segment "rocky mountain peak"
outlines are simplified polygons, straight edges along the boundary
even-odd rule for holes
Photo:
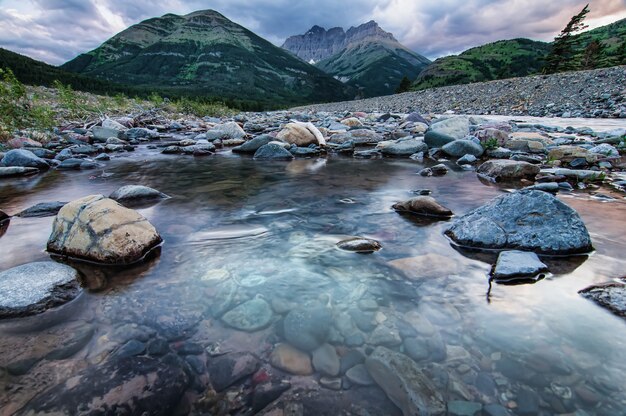
[[[348,44],[353,44],[361,41],[368,38],[375,39],[386,39],[391,40],[397,42],[394,36],[390,33],[385,31],[373,20],[368,22],[360,25],[356,27],[351,27],[346,33],[346,40]]]

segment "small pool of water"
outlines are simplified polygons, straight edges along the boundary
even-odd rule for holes
[[[88,290],[71,304],[32,318],[0,322],[0,368],[31,357],[41,358],[21,375],[0,372],[0,415],[12,414],[32,398],[86,368],[98,365],[128,338],[119,334],[136,325],[153,338],[157,336],[173,343],[188,339],[203,346],[219,345],[223,351],[249,351],[265,359],[273,343],[281,341],[280,320],[291,308],[314,301],[332,307],[334,322],[355,314],[374,319],[374,323],[424,321],[444,358],[432,353],[420,365],[436,365],[449,379],[444,399],[506,404],[515,410],[520,389],[532,390],[540,399],[544,414],[626,414],[626,323],[577,294],[580,289],[624,275],[626,268],[626,204],[621,197],[611,203],[597,200],[584,193],[558,196],[580,213],[590,232],[596,251],[589,256],[546,260],[554,273],[534,284],[510,286],[494,284],[489,293],[488,274],[495,256],[457,251],[443,235],[447,222],[422,221],[396,213],[390,208],[393,203],[410,198],[414,190],[431,189],[432,196],[459,216],[507,190],[480,182],[474,172],[453,169],[447,176],[424,178],[415,173],[425,166],[411,161],[390,159],[367,161],[339,157],[282,162],[258,162],[226,153],[206,158],[160,156],[141,151],[111,160],[104,170],[77,172],[52,171],[35,177],[0,181],[0,208],[11,214],[43,201],[68,201],[91,194],[108,194],[124,184],[143,184],[157,189],[173,197],[141,211],[165,238],[159,255],[138,266],[122,270],[82,266]],[[13,219],[0,241],[0,271],[23,263],[48,259],[45,248],[54,218]],[[229,329],[216,315],[259,296],[271,304],[274,324],[253,333]],[[58,337],[77,334],[86,327],[94,334],[71,358],[41,360]],[[346,253],[334,247],[345,236],[365,236],[382,242],[383,250],[369,255]],[[359,308],[362,300],[375,300],[375,309],[367,312]],[[359,387],[353,387],[344,394],[357,394]],[[389,415],[398,411],[388,402]]]

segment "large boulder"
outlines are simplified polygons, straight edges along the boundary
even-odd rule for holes
[[[456,139],[453,137],[443,133],[435,131],[429,131],[425,134],[424,141],[429,148],[440,148],[447,144],[455,141]]]
[[[269,143],[275,139],[272,136],[266,134],[258,136],[246,142],[239,146],[234,147],[232,150],[235,153],[255,153],[260,147]]]
[[[446,144],[442,147],[442,151],[450,156],[455,157],[461,157],[468,154],[477,157],[482,155],[484,150],[481,145],[471,140],[456,140]]]
[[[470,123],[468,117],[458,116],[435,121],[430,127],[430,131],[432,131],[452,137],[455,139],[461,139],[470,134]]]
[[[523,179],[527,179],[534,180],[535,176],[540,172],[540,167],[537,165],[522,161],[518,161],[507,159],[496,159],[494,160],[489,160],[478,167],[477,173],[481,175],[489,178],[497,182],[504,181],[511,181]]]
[[[623,278],[618,281],[610,282],[589,287],[578,292],[582,295],[582,296],[593,301],[597,304],[607,309],[616,315],[626,319],[626,278]]]
[[[294,123],[289,123],[277,134],[277,138],[291,144],[295,144],[299,147],[306,147],[312,144],[321,146],[326,145],[326,141],[320,131],[311,123],[293,122]]]
[[[47,169],[51,166],[43,159],[38,157],[30,151],[23,149],[14,149],[7,152],[2,160],[2,165],[8,167],[27,167],[41,169]]]
[[[399,407],[405,416],[429,415],[433,416],[446,414],[446,405],[440,393],[414,361],[407,356],[379,345],[365,361],[365,365],[370,375],[395,405]]]
[[[598,155],[590,153],[587,149],[579,146],[567,145],[555,147],[548,152],[548,159],[553,160],[559,160],[563,162],[570,162],[575,159],[585,159],[589,163],[594,163],[598,159]]]
[[[75,298],[81,291],[79,280],[79,273],[74,269],[66,265],[49,261],[29,263],[6,270],[0,273],[0,318],[16,317],[40,313],[52,307],[63,304]]]
[[[162,239],[154,227],[142,216],[138,212],[124,207],[115,201],[100,195],[92,195],[70,202],[60,210],[53,224],[53,229],[47,245],[48,251],[57,254],[105,264],[127,264],[139,261],[151,250],[161,243]]]
[[[230,122],[226,123],[217,125],[210,130],[206,134],[206,140],[213,141],[218,139],[223,140],[236,140],[245,138],[246,134],[244,130],[240,127],[238,123],[234,122]]]
[[[500,196],[480,207],[455,220],[445,233],[458,245],[475,248],[498,249],[516,249],[546,254],[561,255],[587,253],[593,249],[589,233],[577,212],[550,194],[537,190],[524,190]]]
[[[268,144],[261,146],[255,153],[253,157],[256,160],[291,160],[295,157],[287,150],[282,146],[276,143],[268,143]]]
[[[124,132],[116,129],[98,126],[94,126],[92,129],[93,137],[95,141],[104,143],[111,137],[119,138],[121,139],[125,137]]]
[[[173,415],[190,380],[184,370],[184,364],[176,357],[169,355],[159,359],[144,357],[131,357],[108,361],[103,364],[90,367],[33,399],[26,407],[24,414],[33,415],[87,415],[104,414],[111,415]]]

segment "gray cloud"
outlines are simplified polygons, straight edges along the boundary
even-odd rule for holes
[[[307,0],[295,2],[291,0],[167,0],[163,1],[141,0],[122,2],[111,0],[0,0],[0,46],[58,65],[95,47],[126,27],[145,19],[169,13],[184,14],[197,10],[212,8],[279,46],[287,36],[303,33],[315,24],[326,27],[341,26],[346,28],[374,19],[386,30],[390,31],[408,47],[432,58],[461,51],[470,47],[501,39],[524,37],[549,41],[586,2],[577,0],[561,0],[555,3],[542,0],[434,0],[427,1],[405,0]],[[597,26],[626,16],[626,0],[591,0],[588,22]]]

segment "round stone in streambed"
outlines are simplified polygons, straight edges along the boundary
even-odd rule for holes
[[[16,216],[24,218],[39,217],[44,217],[53,216],[57,214],[63,206],[67,204],[67,202],[60,202],[56,201],[54,202],[40,203],[20,212]]]
[[[314,350],[312,354],[312,360],[314,368],[319,372],[324,375],[333,377],[338,375],[340,370],[340,360],[335,348],[327,343]]]
[[[419,196],[410,199],[404,202],[394,204],[392,208],[399,212],[405,212],[417,215],[441,218],[448,218],[453,216],[452,211],[438,203],[434,198],[427,196]]]
[[[507,181],[512,181],[524,179],[534,180],[535,176],[540,173],[540,166],[526,162],[507,159],[503,159],[501,160],[489,160],[478,167],[477,172],[480,175],[496,182]]]
[[[287,315],[284,321],[284,335],[288,343],[299,349],[306,351],[312,351],[324,343],[327,339],[332,322],[332,316],[329,309],[321,305],[307,306],[290,311]]]
[[[538,275],[539,273],[547,271],[547,267],[534,252],[512,251],[504,251],[500,253],[492,275],[495,280],[505,280],[522,277],[533,277]]]
[[[291,160],[295,158],[290,152],[280,145],[274,143],[270,143],[260,147],[255,153],[253,157],[256,160]]]
[[[232,152],[237,153],[255,153],[260,147],[269,143],[276,139],[268,134],[263,134],[265,135],[258,136],[246,142],[239,146],[232,148]]]
[[[449,135],[434,131],[428,131],[425,135],[424,140],[425,144],[430,148],[440,148],[449,143],[455,141],[455,138],[450,136]]]
[[[182,361],[174,356],[170,355],[159,359],[144,357],[133,357],[109,360],[101,365],[91,367],[33,399],[25,408],[25,414],[84,414],[87,408],[89,414],[133,414],[172,415],[189,383]]]
[[[0,273],[0,318],[6,318],[38,314],[50,308],[66,303],[78,296],[81,291],[79,280],[79,273],[74,269],[68,266],[53,262],[34,262],[12,268]]]
[[[541,254],[576,254],[587,253],[593,249],[588,231],[577,212],[553,196],[543,191],[531,190],[523,190],[500,196],[457,219],[444,233],[456,243],[466,247],[492,249],[513,249],[531,251]]]
[[[348,251],[360,253],[370,253],[381,250],[382,246],[378,241],[371,239],[358,237],[343,240],[337,243],[337,247],[343,250]]]
[[[386,145],[382,148],[382,154],[389,156],[409,156],[416,153],[420,152],[424,152],[428,150],[428,146],[420,139],[406,139],[393,142]]]
[[[358,364],[353,367],[347,370],[346,376],[350,382],[356,385],[361,386],[369,386],[375,383],[371,376],[369,374],[364,364]]]
[[[456,140],[446,144],[442,148],[443,152],[450,156],[455,157],[461,157],[468,154],[473,156],[478,157],[482,155],[484,151],[483,147],[479,144],[471,140]]]
[[[30,151],[23,149],[15,149],[7,152],[2,159],[2,166],[9,167],[27,167],[41,169],[45,170],[50,168],[50,165],[43,159],[37,156]]]
[[[620,282],[611,282],[594,286],[584,289],[579,292],[582,296],[593,301],[597,304],[609,310],[616,315],[626,318],[626,278],[622,278]]]
[[[265,328],[270,324],[272,317],[272,311],[270,306],[264,299],[256,298],[242,304],[227,312],[221,318],[224,323],[231,327],[241,331],[252,332]]]
[[[53,229],[48,241],[47,250],[52,253],[103,264],[128,264],[137,262],[163,241],[154,227],[142,216],[136,211],[123,207],[118,203],[101,195],[92,195],[68,203],[60,210],[53,224]]]
[[[311,360],[308,354],[297,349],[287,344],[278,344],[271,353],[270,360],[271,365],[281,370],[291,374],[302,375],[309,375],[313,373],[313,369],[311,364]]]
[[[139,203],[149,202],[169,198],[169,196],[155,189],[146,186],[138,185],[127,185],[117,189],[108,197],[124,205],[131,205]]]

